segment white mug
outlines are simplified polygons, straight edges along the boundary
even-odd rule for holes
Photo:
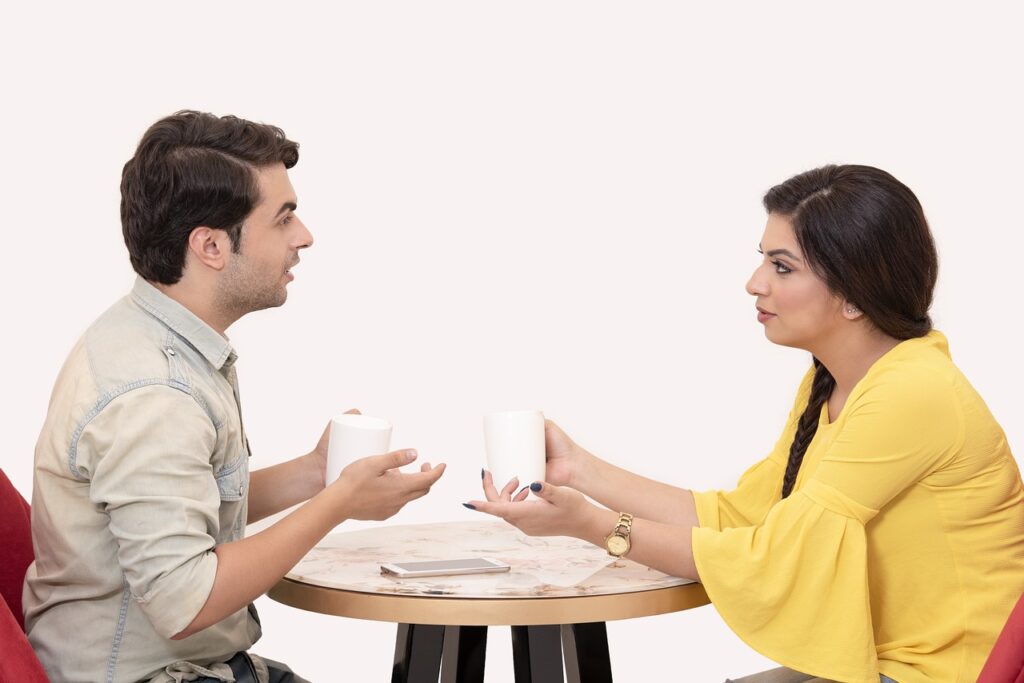
[[[544,479],[546,466],[544,428],[545,420],[542,412],[535,410],[522,410],[490,413],[484,417],[484,429],[487,467],[499,492],[514,476],[519,478],[519,488]]]
[[[392,426],[387,420],[358,414],[343,414],[332,419],[328,450],[325,481],[328,486],[335,481],[346,466],[355,460],[368,456],[388,453]]]

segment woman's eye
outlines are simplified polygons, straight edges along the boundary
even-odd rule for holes
[[[775,267],[777,274],[787,274],[792,272],[790,268],[780,261],[774,260],[771,262]]]
[[[291,215],[287,215],[282,221],[282,225],[288,225],[292,221],[292,217]]]

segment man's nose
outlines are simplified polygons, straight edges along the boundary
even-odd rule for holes
[[[313,235],[302,221],[300,220],[300,225],[301,231],[298,237],[299,241],[298,248],[301,249],[311,247],[314,241]]]

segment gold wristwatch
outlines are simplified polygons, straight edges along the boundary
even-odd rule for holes
[[[626,555],[630,549],[630,535],[633,519],[633,515],[624,512],[620,514],[617,524],[610,534],[605,539],[606,548],[609,554],[618,558]]]

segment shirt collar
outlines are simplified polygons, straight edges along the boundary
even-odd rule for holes
[[[195,348],[219,371],[225,366],[229,367],[235,363],[237,355],[231,346],[228,339],[209,326],[187,308],[165,294],[139,275],[136,280],[131,293],[132,298],[149,313],[158,319]]]

